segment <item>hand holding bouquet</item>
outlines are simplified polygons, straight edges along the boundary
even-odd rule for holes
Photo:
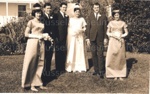
[[[78,37],[78,36],[83,35],[81,34],[85,31],[83,29],[79,29],[75,31],[74,30],[73,36]]]
[[[48,33],[43,33],[42,35],[44,38],[44,40],[51,41],[52,45],[54,40],[50,37]]]

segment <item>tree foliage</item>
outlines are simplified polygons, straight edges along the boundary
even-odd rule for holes
[[[11,22],[2,27],[1,26],[0,35],[0,51],[4,52],[0,54],[5,54],[5,53],[7,54],[14,53],[18,52],[17,53],[22,49],[18,49],[20,48],[19,46],[23,43],[25,42],[24,32],[28,21],[33,18],[33,17],[28,14],[25,14],[24,17],[20,18],[19,19],[15,21],[11,21]]]
[[[141,52],[146,52],[150,53],[150,26],[149,28],[150,24],[150,17],[149,19],[150,15],[150,11],[149,13],[150,7],[149,8],[150,2],[148,1],[140,0],[142,1],[138,0],[139,1],[133,0],[123,0],[123,1],[115,3],[112,5],[113,9],[120,8],[121,10],[122,17],[121,17],[126,23],[127,21],[129,34],[127,38],[126,37],[127,46],[126,46],[128,51]]]

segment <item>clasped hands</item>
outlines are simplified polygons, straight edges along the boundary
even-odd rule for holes
[[[77,37],[85,31],[81,29],[80,29],[76,31],[74,31],[72,35],[76,37]]]
[[[45,33],[41,34],[37,37],[41,40],[42,39],[47,40],[53,42],[53,40],[49,35],[48,33]]]
[[[109,33],[109,37],[115,38],[116,39],[120,41],[124,38],[124,35],[117,33],[113,34],[115,33],[111,33],[110,35]]]
[[[88,47],[89,46],[91,45],[90,39],[86,39],[86,43]],[[107,45],[108,41],[109,40],[105,38],[104,41],[104,45]]]

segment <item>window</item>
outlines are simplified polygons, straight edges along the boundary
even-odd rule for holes
[[[18,17],[23,17],[25,15],[26,11],[26,5],[18,5]]]

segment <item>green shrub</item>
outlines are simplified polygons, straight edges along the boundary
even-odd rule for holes
[[[27,14],[25,15],[23,16],[25,17],[20,18],[16,21],[12,21],[6,25],[1,28],[0,33],[1,31],[0,36],[1,36],[0,39],[1,44],[0,49],[0,51],[2,51],[4,55],[6,51],[6,54],[19,53],[23,53],[19,51],[23,50],[19,47],[23,44],[21,43],[25,43],[21,40],[24,39],[25,39],[24,34],[25,29],[28,21],[33,18],[33,17],[28,14]]]

